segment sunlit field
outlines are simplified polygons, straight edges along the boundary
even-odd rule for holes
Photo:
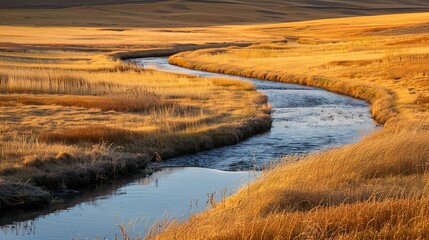
[[[296,44],[258,44],[243,48],[233,47],[222,49],[205,50],[178,54],[170,58],[170,62],[183,66],[204,70],[315,86],[367,100],[372,103],[372,113],[377,121],[384,124],[384,128],[352,145],[306,156],[285,158],[281,164],[265,172],[264,176],[249,187],[242,189],[238,194],[219,203],[208,212],[195,216],[185,223],[168,225],[165,231],[158,235],[157,239],[296,239],[351,238],[355,239],[428,238],[428,200],[429,118],[429,47],[428,14],[414,14],[320,21],[275,25],[253,28],[257,30],[268,28],[272,34],[285,33],[295,38]]]
[[[78,189],[96,183],[112,181],[139,171],[148,174],[154,171],[152,162],[232,144],[271,129],[271,109],[266,96],[256,90],[253,84],[227,78],[208,78],[144,69],[127,58],[169,56],[170,63],[192,69],[317,87],[368,101],[371,105],[371,112],[380,127],[353,144],[300,156],[287,156],[263,171],[255,182],[240,189],[238,193],[218,202],[211,199],[208,209],[185,220],[163,221],[153,227],[147,239],[425,239],[429,238],[429,171],[429,23],[428,2],[416,0],[411,3],[383,0],[372,3],[357,0],[349,1],[286,2],[282,1],[150,1],[146,3],[109,1],[99,0],[92,4],[78,0],[58,4],[50,0],[25,2],[27,8],[20,8],[18,2],[0,3],[0,58],[0,213],[21,208],[34,209],[57,200],[51,195],[54,190]],[[123,239],[138,238],[123,228]],[[382,13],[422,12],[388,15]]]

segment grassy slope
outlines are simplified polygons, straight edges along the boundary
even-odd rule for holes
[[[170,58],[172,62],[183,66],[217,72],[316,86],[368,100],[372,103],[372,112],[379,121],[385,123],[384,129],[364,138],[358,143],[325,152],[297,158],[286,158],[282,164],[265,173],[264,177],[235,195],[217,204],[213,209],[193,217],[185,223],[168,225],[156,238],[164,239],[309,239],[336,238],[340,239],[399,238],[425,239],[429,237],[428,227],[429,223],[428,195],[429,125],[429,13],[422,14],[392,15],[259,26],[249,27],[248,31],[261,31],[275,35],[282,34],[296,39],[301,44],[261,44],[248,47],[206,50],[178,54]]]
[[[373,15],[391,13],[429,10],[429,3],[423,0],[405,1],[383,0],[375,2],[360,0],[325,0],[315,1],[299,0],[291,1],[273,0],[263,1],[259,0],[241,1],[232,0],[212,1],[186,1],[182,0],[152,1],[139,1],[99,0],[95,1],[81,0],[68,1],[50,0],[38,1],[23,0],[19,1],[3,1],[0,5],[0,21],[1,25],[37,26],[95,26],[111,28],[116,27],[160,27],[211,26],[229,24],[269,23],[352,16],[363,15]],[[76,17],[77,13],[81,17]]]

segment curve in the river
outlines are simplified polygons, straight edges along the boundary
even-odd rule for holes
[[[272,111],[273,122],[271,131],[246,140],[238,144],[190,155],[175,158],[163,163],[164,166],[188,166],[210,168],[231,171],[253,169],[258,169],[268,161],[275,160],[284,155],[307,153],[313,151],[351,143],[358,140],[361,135],[374,129],[375,124],[371,117],[368,103],[346,96],[333,93],[317,88],[279,82],[265,81],[214,73],[191,70],[169,64],[167,58],[146,58],[133,60],[134,62],[146,68],[154,68],[159,70],[193,74],[208,77],[228,77],[254,83],[257,89],[267,95],[268,101],[272,106]]]
[[[131,233],[144,234],[155,219],[162,219],[165,213],[180,218],[187,218],[192,213],[204,210],[208,193],[216,192],[221,193],[225,189],[232,189],[253,179],[254,175],[249,172],[227,172],[218,170],[233,170],[258,168],[268,161],[286,154],[303,153],[350,143],[356,141],[364,133],[373,129],[375,125],[371,117],[367,103],[349,97],[328,92],[320,89],[289,84],[256,80],[190,70],[170,65],[166,58],[146,58],[133,60],[145,67],[151,67],[160,70],[196,74],[209,77],[229,77],[253,82],[258,90],[266,94],[273,110],[273,123],[271,131],[251,138],[235,145],[171,159],[163,163],[162,166],[181,166],[177,168],[166,168],[147,178],[133,178],[127,182],[123,180],[101,186],[69,199],[65,199],[65,203],[52,209],[44,210],[38,213],[26,212],[0,220],[0,239],[20,240],[89,239],[109,239],[116,235],[120,237],[120,232],[116,225],[121,223],[126,225],[131,221],[132,228],[127,231]],[[11,224],[11,219],[17,219]]]

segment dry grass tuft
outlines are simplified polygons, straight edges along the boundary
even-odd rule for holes
[[[16,183],[6,182],[0,179],[0,208],[21,207],[28,207],[48,204],[49,200],[49,193],[39,188],[35,187],[30,184],[26,183]]]

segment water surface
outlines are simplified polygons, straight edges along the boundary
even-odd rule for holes
[[[238,187],[254,178],[257,173],[243,172],[228,172],[210,169],[194,168],[166,168],[149,177],[137,179],[120,187],[113,183],[103,186],[102,194],[98,195],[97,190],[83,202],[63,209],[57,210],[52,213],[29,220],[15,223],[0,227],[0,239],[4,240],[26,239],[30,240],[37,239],[43,240],[72,239],[93,239],[97,237],[111,239],[116,235],[121,236],[118,224],[125,225],[131,222],[134,226],[129,232],[137,236],[145,233],[155,220],[160,220],[168,216],[177,217],[182,219],[187,218],[190,214],[204,210],[207,205],[208,194],[216,193],[214,198],[218,199],[235,191]]]
[[[373,130],[375,126],[370,113],[368,103],[346,96],[326,91],[322,89],[278,82],[264,81],[241,77],[192,70],[170,65],[166,58],[146,58],[133,60],[144,67],[167,71],[187,73],[208,77],[227,77],[252,82],[258,90],[267,95],[272,108],[273,125],[270,131],[244,141],[236,145],[224,147],[208,151],[172,159],[162,164],[170,166],[189,166],[211,168],[231,171],[251,169],[258,169],[268,161],[277,159],[283,155],[307,153],[313,151],[351,143],[357,141],[363,135]]]

